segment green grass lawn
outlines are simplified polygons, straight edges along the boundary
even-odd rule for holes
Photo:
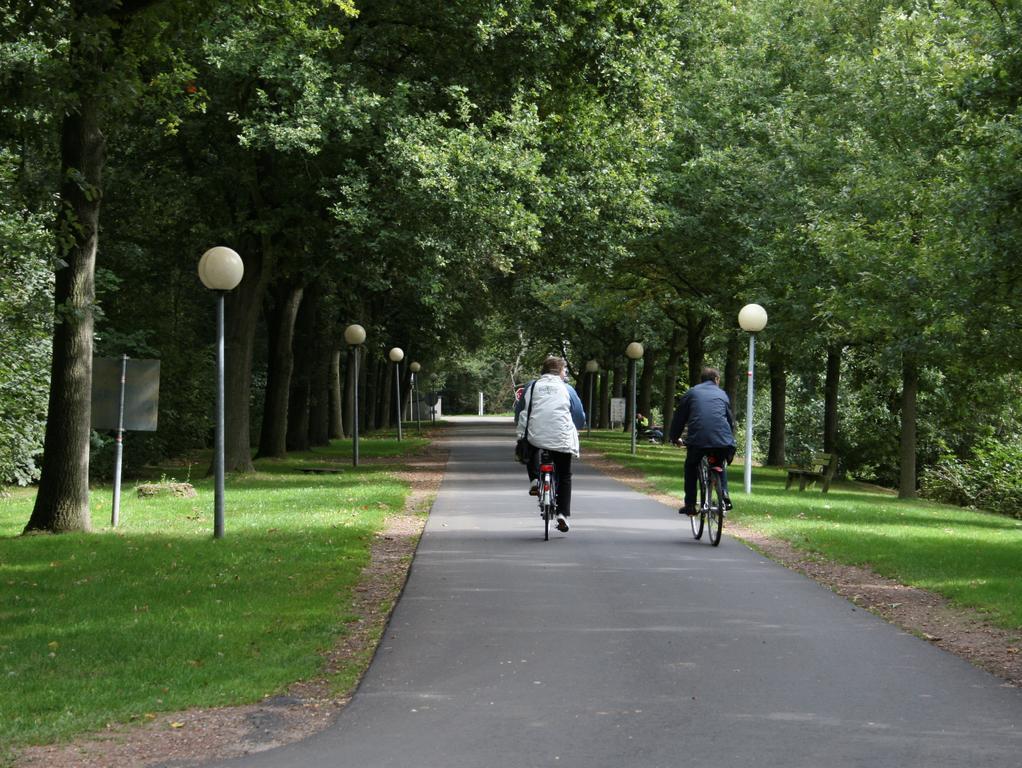
[[[111,487],[94,488],[91,495],[93,534],[19,536],[30,514],[34,491],[23,488],[0,503],[0,745],[50,743],[115,722],[142,720],[156,712],[254,701],[283,690],[290,682],[315,675],[322,667],[321,653],[346,631],[346,607],[374,537],[388,512],[402,510],[408,489],[379,464],[351,468],[350,442],[339,441],[332,446],[274,461],[257,461],[255,474],[227,477],[224,539],[213,540],[213,496],[211,479],[194,477],[208,466],[208,459],[190,469],[198,498],[136,498],[133,481],[124,483],[119,528],[110,529]],[[401,456],[423,447],[426,439],[369,439],[360,441],[360,456]],[[337,474],[302,474],[300,467],[329,465],[343,470]],[[358,670],[342,670],[335,682],[343,688],[357,678]],[[155,478],[174,471],[164,467]]]
[[[884,576],[945,595],[957,603],[981,610],[992,622],[1009,629],[1022,628],[1022,520],[920,500],[900,500],[894,494],[862,484],[835,482],[826,495],[815,488],[802,492],[784,489],[786,473],[778,469],[754,467],[751,496],[744,493],[744,467],[737,463],[729,469],[729,488],[736,508],[728,515],[733,522],[842,563],[866,566]],[[583,459],[587,445],[626,466],[639,470],[659,489],[682,500],[684,449],[639,443],[636,457],[631,456],[629,434],[595,430],[589,438],[582,434]]]

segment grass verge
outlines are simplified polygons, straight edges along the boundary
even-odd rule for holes
[[[957,604],[979,610],[993,623],[1007,629],[1022,629],[1022,521],[990,513],[918,500],[901,500],[888,491],[850,482],[835,482],[826,495],[815,488],[805,491],[785,490],[786,473],[779,469],[754,467],[751,496],[743,493],[743,466],[733,465],[729,471],[729,485],[735,508],[728,516],[732,522],[841,563],[866,567],[883,576],[946,596]],[[630,451],[630,435],[621,432],[595,431],[588,438],[583,432],[583,456],[587,446],[620,464],[642,473],[656,489],[682,499],[684,449],[640,443],[634,458]]]
[[[20,536],[35,494],[23,489],[0,501],[0,744],[6,747],[57,742],[117,722],[145,721],[157,712],[252,702],[283,690],[291,682],[313,676],[323,668],[323,652],[345,633],[354,586],[387,514],[402,510],[409,487],[392,475],[389,466],[371,463],[372,457],[401,456],[425,446],[426,439],[369,439],[360,442],[360,453],[367,461],[357,469],[350,466],[350,443],[339,441],[328,448],[257,463],[255,474],[230,476],[226,488],[226,537],[212,539],[212,485],[210,480],[193,481],[199,496],[136,498],[131,484],[124,484],[119,528],[98,524],[109,519],[110,487],[96,487],[92,494],[93,534]],[[306,474],[301,469],[334,467],[338,473]],[[351,669],[337,672],[338,686],[353,678]]]

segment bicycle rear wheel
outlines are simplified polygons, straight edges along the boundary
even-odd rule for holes
[[[708,505],[706,512],[709,542],[714,546],[719,546],[723,525],[723,516],[724,508],[719,479],[714,471],[709,484],[709,492]]]
[[[550,505],[548,502],[549,492],[545,490],[543,480],[541,477],[540,484],[539,508],[544,527],[544,540],[549,540],[549,530],[551,514],[550,513]]]
[[[694,539],[699,541],[703,534],[706,517],[705,509],[708,491],[708,466],[706,458],[704,456],[700,463],[698,471],[699,493],[698,513],[689,517]]]
[[[705,517],[705,513],[701,510],[696,514],[689,517],[690,522],[694,539],[699,540],[703,534]]]
[[[554,508],[555,488],[552,475],[545,465],[540,480],[540,492],[539,503],[541,515],[544,523],[544,540],[549,541],[549,534],[550,524],[554,516]]]
[[[540,461],[540,508],[544,523],[544,540],[549,540],[550,525],[556,515],[557,479],[555,467],[548,452],[543,450]]]

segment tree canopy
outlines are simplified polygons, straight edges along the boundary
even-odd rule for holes
[[[176,454],[209,442],[213,303],[196,278],[196,260],[211,245],[230,245],[245,259],[245,280],[228,298],[228,469],[249,470],[252,445],[270,456],[339,436],[350,424],[351,357],[341,334],[354,321],[368,329],[361,376],[368,406],[357,415],[364,430],[389,426],[387,349],[398,345],[423,366],[424,382],[466,407],[481,390],[499,412],[547,353],[563,354],[581,385],[588,359],[601,365],[589,410],[605,425],[608,399],[626,387],[624,345],[636,338],[645,344],[642,409],[668,419],[674,399],[706,363],[721,366],[732,398],[738,393],[742,337],[734,318],[746,302],[768,307],[761,380],[771,401],[750,450],[772,463],[826,446],[842,455],[842,470],[915,494],[921,472],[950,454],[965,458],[993,437],[1017,444],[1020,277],[1022,174],[1022,14],[1015,4],[974,0],[844,4],[831,1],[536,0],[439,2],[328,0],[236,2],[12,2],[0,15],[0,333],[0,483],[41,483],[30,529],[88,530],[88,478],[106,472],[105,437],[89,429],[92,355],[160,358],[163,376],[158,433],[130,436],[129,464]]]

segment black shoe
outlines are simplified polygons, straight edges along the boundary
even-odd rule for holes
[[[558,513],[557,518],[557,530],[564,533],[568,532],[569,528],[567,521],[564,515]]]
[[[724,511],[731,511],[733,507],[732,503],[729,497],[725,497],[723,500]]]
[[[678,513],[683,515],[694,516],[698,514],[698,511],[694,507],[690,506],[684,506],[678,509]]]

